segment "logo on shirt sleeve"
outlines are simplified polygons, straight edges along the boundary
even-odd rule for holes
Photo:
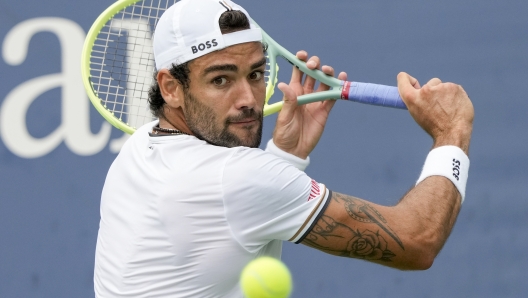
[[[316,181],[312,179],[311,182],[311,187],[310,194],[308,200],[309,201],[310,201],[320,196],[320,189],[319,185]]]

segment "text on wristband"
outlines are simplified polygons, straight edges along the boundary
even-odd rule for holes
[[[457,179],[455,180],[459,181],[460,169],[460,164],[461,164],[459,160],[453,159],[453,176]]]

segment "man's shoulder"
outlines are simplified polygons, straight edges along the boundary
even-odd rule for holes
[[[304,174],[304,173],[296,168],[290,163],[282,159],[271,153],[258,148],[238,147],[234,147],[231,155],[225,160],[225,179],[232,178],[236,180],[243,179],[253,180],[249,177],[259,177],[265,180],[277,180],[279,177],[284,175],[289,177],[290,180],[293,174],[293,176]]]
[[[231,150],[231,159],[229,160],[236,161],[247,161],[249,160],[255,162],[263,162],[265,163],[270,162],[273,160],[280,160],[274,155],[259,148],[241,147],[226,148]]]

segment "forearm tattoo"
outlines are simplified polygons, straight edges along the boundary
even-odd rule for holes
[[[390,261],[395,255],[392,251],[388,249],[388,243],[384,237],[379,233],[382,231],[391,238],[404,250],[403,243],[392,229],[388,225],[384,217],[374,208],[365,202],[356,198],[333,192],[331,199],[339,204],[339,206],[343,206],[349,216],[353,219],[360,222],[373,224],[372,229],[354,229],[343,223],[339,222],[334,218],[325,214],[318,221],[311,231],[306,237],[303,242],[304,244],[329,253],[342,256],[369,260]]]

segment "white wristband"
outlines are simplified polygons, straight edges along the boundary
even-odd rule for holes
[[[309,164],[310,162],[310,156],[305,159],[300,158],[292,154],[286,152],[279,148],[274,144],[273,139],[270,139],[267,144],[265,151],[269,152],[282,159],[288,162],[297,168],[302,171],[304,171]]]
[[[429,176],[443,176],[451,180],[461,194],[461,202],[463,202],[465,197],[465,192],[468,176],[470,162],[468,157],[463,150],[455,146],[443,146],[431,150],[428,155],[424,164],[422,172],[416,184],[418,184]]]

